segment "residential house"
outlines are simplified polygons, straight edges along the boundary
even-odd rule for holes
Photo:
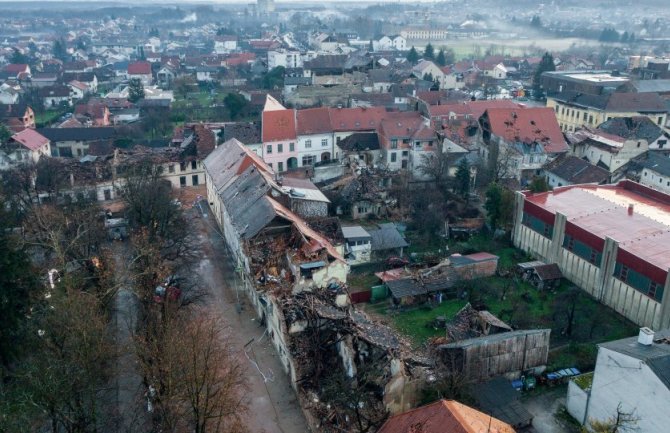
[[[196,80],[199,82],[212,82],[216,80],[219,69],[215,67],[207,66],[198,66],[196,69]]]
[[[168,65],[164,65],[157,71],[156,78],[157,76],[156,82],[159,87],[165,88],[169,88],[172,84],[177,75],[176,70],[172,66]]]
[[[300,162],[298,158],[298,153],[296,145],[297,140],[296,123],[296,113],[294,109],[287,109],[271,96],[267,94],[266,99],[266,103],[262,113],[262,133],[261,137],[263,145],[263,153],[262,158],[268,164],[270,168],[275,169],[279,172],[299,167]],[[312,161],[306,160],[307,164]]]
[[[90,91],[87,84],[74,80],[68,83],[68,88],[69,86],[72,99],[77,100],[83,99]]]
[[[237,36],[233,35],[221,35],[215,37],[214,42],[214,52],[217,54],[224,54],[228,53],[237,49]]]
[[[36,73],[31,76],[30,85],[32,87],[36,87],[38,88],[43,87],[52,86],[56,85],[59,79],[59,74],[53,73],[39,72],[41,73]]]
[[[609,171],[601,167],[594,165],[583,159],[566,153],[559,156],[544,166],[542,170],[550,188],[555,188],[569,185],[586,184],[602,184],[607,183],[610,179],[610,175]]]
[[[98,81],[97,74],[93,72],[81,72],[77,73],[63,73],[61,81],[67,83],[74,81],[85,84],[88,88],[88,93],[96,93],[98,90]]]
[[[664,433],[668,430],[666,418],[658,415],[670,412],[670,379],[668,375],[670,368],[670,331],[666,330],[654,333],[650,328],[640,328],[638,336],[599,344],[595,370],[587,376],[578,377],[569,382],[566,404],[567,411],[581,424],[586,425],[591,421],[607,422],[621,413],[630,413],[636,420],[633,430],[648,433]],[[622,430],[629,430],[623,426]]]
[[[96,126],[94,127],[109,126],[112,124],[110,111],[106,104],[96,101],[90,101],[85,104],[79,104],[75,107],[74,116],[78,121],[87,126]]]
[[[339,141],[337,145],[342,155],[342,159],[357,167],[375,167],[379,165],[382,157],[381,154],[378,134],[371,132],[356,132]]]
[[[37,131],[50,140],[53,155],[60,157],[81,157],[89,154],[91,146],[98,147],[102,146],[110,149],[114,139],[117,137],[117,130],[112,127],[105,127],[89,128],[86,127],[82,128],[42,128]]]
[[[372,237],[362,226],[344,226],[341,227],[345,242],[345,257],[350,265],[365,263],[370,262],[371,252],[371,245]]]
[[[8,104],[10,105],[0,104],[0,121],[8,127],[12,132],[19,132],[26,128],[35,128],[35,114],[31,107],[25,104],[20,103],[18,104]]]
[[[378,433],[499,433],[516,433],[513,427],[487,414],[453,400],[440,400],[391,417],[379,428]]]
[[[382,162],[389,170],[394,171],[402,169],[407,169],[417,177],[421,177],[422,173],[420,169],[427,162],[427,158],[433,157],[433,153],[440,150],[438,138],[435,131],[430,125],[428,120],[415,111],[405,113],[387,113],[381,121],[379,128],[379,134]]]
[[[151,64],[148,62],[139,61],[139,62],[130,63],[127,68],[127,76],[128,80],[139,79],[144,86],[148,86],[152,84],[153,78]]]
[[[330,161],[337,157],[334,151],[334,146],[332,129],[330,117],[330,109],[324,108],[305,109],[296,111],[297,156],[299,167],[312,166],[317,163],[322,163]]]
[[[71,106],[72,104],[71,89],[67,86],[54,86],[52,87],[45,87],[38,89],[38,96],[46,109],[56,108],[64,106]]]
[[[371,251],[372,257],[378,259],[393,256],[402,257],[404,253],[404,248],[408,247],[409,245],[395,223],[383,223],[377,225],[377,228],[367,230],[371,237]]]
[[[246,146],[260,157],[263,157],[263,151],[261,133],[261,125],[257,122],[236,122],[238,123],[227,124],[224,128],[222,141],[226,142],[234,138]]]
[[[0,169],[5,170],[17,164],[26,163],[37,163],[41,157],[51,157],[51,148],[49,139],[40,134],[33,129],[26,128],[12,136],[0,149]]]
[[[656,150],[669,149],[668,140],[670,137],[670,133],[665,131],[662,126],[657,124],[646,116],[639,116],[635,117],[615,117],[599,125],[597,130],[623,138],[629,141],[635,141],[645,143],[650,150]]]
[[[647,186],[670,195],[670,158],[666,155],[657,152],[649,151],[636,161],[641,168],[638,176],[640,183]]]
[[[629,117],[646,116],[654,123],[660,126],[665,126],[667,119],[668,108],[665,101],[656,93],[616,93],[596,95],[562,91],[564,92],[547,95],[547,106],[555,110],[561,131],[572,132],[584,126],[595,127],[613,118],[620,117]]]
[[[609,171],[614,172],[625,166],[629,161],[645,152],[649,149],[649,143],[644,139],[638,139],[634,137],[629,139],[616,135],[610,134],[599,129],[582,128],[573,134],[569,135],[573,154]]]
[[[15,89],[13,86],[8,85],[7,86],[5,82],[0,88],[0,104],[4,105],[8,105],[17,104],[20,98],[19,90]]]
[[[31,74],[31,67],[27,64],[6,64],[2,70],[2,71],[8,78],[15,79],[20,81],[24,81],[30,78]]]
[[[549,159],[566,152],[569,148],[556,120],[553,110],[545,107],[534,107],[532,108],[489,108],[479,119],[483,139],[482,158],[488,159],[492,151],[496,153],[499,166],[499,176],[503,178],[514,178],[525,183],[541,173],[541,168]]]
[[[670,327],[670,296],[665,296],[665,292],[670,293],[669,262],[666,252],[670,236],[670,196],[630,180],[625,180],[613,185],[578,185],[562,187],[543,193],[517,192],[512,239],[516,247],[547,263],[557,263],[564,276],[592,296],[638,325],[660,329]]]

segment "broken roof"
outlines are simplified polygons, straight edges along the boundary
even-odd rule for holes
[[[338,143],[338,147],[344,151],[353,151],[376,150],[380,149],[378,135],[375,133],[365,132],[367,133],[355,133],[348,136]]]
[[[446,432],[453,433],[515,433],[514,428],[499,420],[453,400],[441,400],[389,418],[378,431],[378,433],[442,433]]]
[[[657,125],[646,116],[637,116],[633,117],[615,117],[599,125],[596,131],[600,131],[630,140],[636,140],[643,139],[650,143],[661,137],[664,133],[663,129]]]
[[[593,183],[600,184],[605,182],[609,179],[610,173],[606,170],[600,167],[594,165],[585,160],[572,155],[564,154],[558,157],[549,163],[544,167],[544,171],[551,173],[570,183],[575,184]]]
[[[568,145],[559,126],[554,110],[548,107],[534,107],[532,108],[489,108],[483,116],[487,116],[490,132],[510,143],[520,142],[528,144],[533,143],[541,143],[547,153],[559,153],[568,151]]]
[[[535,266],[534,270],[537,275],[542,281],[553,280],[562,278],[562,273],[557,263],[553,263],[551,264],[544,264]]]

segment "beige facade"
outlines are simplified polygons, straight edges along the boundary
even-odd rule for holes
[[[619,117],[625,117],[646,116],[656,124],[662,127],[666,124],[667,118],[667,113],[651,113],[629,112],[609,111],[597,109],[593,107],[580,106],[566,103],[551,97],[547,97],[547,107],[554,108],[561,131],[568,132],[572,132],[580,128],[585,126],[594,128],[612,118]]]

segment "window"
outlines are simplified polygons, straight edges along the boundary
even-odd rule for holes
[[[105,189],[104,192],[104,199],[107,200],[111,200],[111,190],[109,189]]]
[[[639,140],[637,143],[637,148],[640,148],[641,144],[641,143]]]
[[[632,287],[638,291],[655,300],[661,302],[663,298],[664,290],[664,286],[663,284],[653,280],[642,273],[630,268],[618,262],[615,264],[614,277]]]
[[[532,230],[550,239],[553,235],[553,225],[546,223],[534,216],[524,212],[522,218],[522,224],[528,227]]]
[[[402,155],[403,157],[407,157],[409,153],[408,151],[402,151]]]
[[[662,119],[664,119],[660,116],[659,115],[657,122],[658,125],[662,125]]]
[[[311,144],[311,139],[307,139],[309,140],[305,140],[305,148],[311,148],[312,142]]]
[[[192,175],[192,185],[194,186],[198,186],[199,184],[199,179],[198,175]]]
[[[415,141],[415,148],[417,148],[417,149],[421,147],[421,142],[419,141]]]
[[[564,115],[565,113],[565,107],[562,107],[561,110],[561,114]]]
[[[315,162],[315,156],[313,155],[304,155],[302,159],[302,166],[309,166],[314,164]]]
[[[181,162],[180,165],[180,172],[182,172],[186,170],[186,164],[185,162]]]
[[[589,123],[592,124],[593,124],[594,120],[593,121],[593,116],[591,115],[589,115]]]
[[[294,147],[295,147],[293,142],[289,143],[289,151],[292,152],[294,151]]]
[[[185,187],[186,185],[186,176],[180,176],[180,180],[179,178],[180,183],[180,187]]]
[[[272,154],[272,145],[267,145],[266,148],[266,154]]]
[[[601,261],[602,256],[601,252],[578,240],[571,236],[566,234],[563,243],[563,248],[594,265],[599,266]]]
[[[556,112],[558,113],[559,111],[559,106],[557,105],[554,107]]]
[[[585,111],[583,114],[583,120],[586,121],[587,119],[587,114]]]
[[[324,147],[328,146],[328,140],[326,139],[322,139],[321,142],[322,147]]]
[[[197,169],[197,161],[193,160],[195,161],[191,161],[191,169],[193,170]]]
[[[277,153],[282,153],[283,151],[283,143],[279,143],[277,146]]]
[[[169,173],[173,173],[175,172],[175,168],[172,164],[168,166],[168,171]]]
[[[396,139],[392,139],[391,142],[391,149],[397,149],[398,144],[398,140]]]
[[[284,171],[283,164],[283,162],[278,162],[278,171],[280,172]]]
[[[396,152],[392,152],[390,156],[390,161],[392,162],[396,162],[397,158],[397,156]]]

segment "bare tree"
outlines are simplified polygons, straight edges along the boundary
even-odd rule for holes
[[[638,430],[637,425],[640,419],[639,417],[635,415],[635,411],[627,412],[623,410],[621,402],[616,407],[616,414],[604,421],[590,420],[588,424],[589,428],[584,427],[582,430],[583,433],[620,433],[636,431]]]
[[[421,155],[421,161],[418,170],[421,174],[428,176],[434,180],[438,186],[447,186],[449,175],[449,168],[453,165],[454,161],[453,155],[438,150],[438,151]]]
[[[104,422],[108,419],[101,404],[111,373],[111,365],[116,356],[115,346],[108,333],[108,321],[97,298],[80,290],[67,288],[64,292],[54,294],[44,309],[34,312],[34,331],[31,343],[32,354],[25,359],[22,367],[15,376],[24,392],[21,398],[41,412],[52,433],[93,433],[105,430]]]
[[[218,318],[205,309],[187,310],[170,309],[153,331],[138,338],[138,353],[147,383],[155,417],[155,426],[167,432],[192,431],[198,433],[244,432],[242,417],[246,411],[244,396],[246,384],[241,363],[237,355],[231,351],[226,329]]]

